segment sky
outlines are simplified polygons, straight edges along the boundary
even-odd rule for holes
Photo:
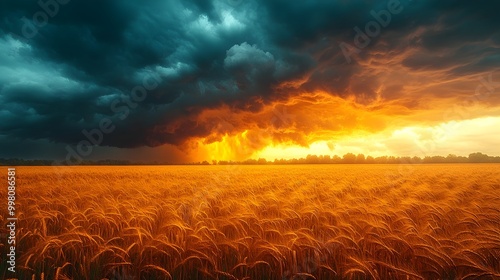
[[[288,1],[278,0],[186,0],[108,1],[43,0],[39,1],[0,1],[0,158],[51,159],[68,162],[101,159],[123,159],[137,161],[188,162],[206,160],[240,160],[263,157],[269,160],[304,157],[308,154],[342,155],[349,152],[375,156],[388,155],[402,156],[463,155],[478,151],[500,156],[500,1],[424,0],[330,0]]]

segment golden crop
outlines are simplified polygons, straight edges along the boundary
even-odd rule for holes
[[[271,166],[184,166],[70,167],[55,170],[51,167],[17,167],[18,186],[17,209],[18,217],[17,244],[19,260],[17,266],[19,279],[330,279],[499,279],[500,272],[500,164],[450,164],[446,165],[297,165]],[[0,250],[3,259],[7,251],[3,238]],[[6,198],[6,188],[1,188],[0,197]],[[1,262],[0,271],[5,274],[5,262]],[[2,226],[6,224],[6,217],[1,215]]]

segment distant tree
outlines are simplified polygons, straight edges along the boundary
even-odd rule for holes
[[[259,158],[257,162],[258,163],[256,164],[263,165],[267,164],[267,160],[264,158]]]
[[[396,161],[400,164],[411,164],[412,162],[412,161],[411,157],[407,156],[403,156],[405,157],[400,157],[396,158]]]
[[[351,164],[356,162],[356,158],[357,158],[355,154],[351,153],[348,153],[343,156],[343,163]]]
[[[476,163],[485,163],[489,162],[489,156],[485,154],[478,152],[477,152],[469,155],[469,162]]]
[[[445,157],[441,156],[427,156],[421,161],[424,163],[443,163],[447,162],[447,159]]]
[[[309,155],[311,154],[307,155],[306,160],[305,158],[305,163],[310,164],[315,164],[319,163],[319,159],[317,155]]]
[[[329,162],[337,164],[342,162],[342,157],[341,159],[338,155],[334,155],[331,159],[331,161]]]
[[[457,162],[460,163],[466,163],[468,162],[468,158],[463,156],[458,156],[457,158]]]
[[[387,163],[387,156],[381,156],[376,158],[375,157],[375,162],[380,164],[384,164]]]
[[[331,160],[330,155],[322,155],[318,157],[319,162],[317,163],[325,164],[330,163]]]
[[[446,158],[446,162],[451,163],[456,163],[458,158],[457,156],[453,154],[449,154]]]
[[[392,156],[388,156],[387,159],[387,163],[391,164],[395,164],[398,163],[398,159],[396,157]]]
[[[358,154],[356,158],[356,163],[360,164],[364,164],[365,162],[365,158],[364,154]]]
[[[412,159],[412,163],[422,163],[422,159],[420,157],[416,156],[415,155]]]
[[[248,159],[243,162],[245,164],[253,165],[257,164],[257,160],[253,159]]]
[[[367,164],[371,164],[375,163],[375,159],[371,156],[367,156],[365,161]]]
[[[432,163],[444,163],[446,162],[446,158],[442,156],[433,156],[431,159]]]

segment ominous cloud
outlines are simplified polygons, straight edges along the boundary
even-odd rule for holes
[[[479,78],[495,72],[500,66],[500,18],[495,14],[500,8],[500,2],[447,0],[313,1],[257,0],[245,1],[223,0],[159,1],[96,1],[42,0],[38,1],[0,1],[0,142],[11,143],[20,140],[31,141],[32,149],[73,145],[86,138],[82,131],[90,132],[112,123],[112,132],[103,134],[101,146],[113,148],[129,148],[152,147],[169,144],[184,148],[191,139],[203,139],[207,142],[220,141],[222,136],[240,133],[250,128],[276,131],[270,135],[273,141],[290,141],[302,144],[316,134],[310,129],[312,120],[292,102],[316,92],[323,92],[373,110],[382,104],[390,104],[405,116],[411,110],[422,110],[445,99],[458,99],[473,95]],[[313,126],[316,130],[343,131],[363,127],[370,131],[385,128],[384,123],[361,123],[357,117],[341,123],[345,117],[332,114],[337,123],[320,120]],[[268,111],[278,104],[291,104],[299,117],[285,129]],[[497,106],[499,98],[480,99],[480,103]],[[357,49],[347,58],[341,42]],[[378,30],[365,29],[378,18]],[[219,112],[218,117],[207,117],[207,112]],[[364,33],[364,38],[360,38],[356,26]],[[356,37],[364,42],[363,47],[356,43]],[[11,151],[0,156],[13,156]],[[315,98],[308,105],[319,102]]]

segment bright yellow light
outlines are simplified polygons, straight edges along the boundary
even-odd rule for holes
[[[493,155],[500,154],[500,117],[485,117],[473,119],[454,121],[445,121],[432,126],[414,125],[388,128],[375,133],[359,129],[352,130],[347,134],[342,134],[335,130],[318,130],[303,137],[304,141],[300,145],[290,140],[279,140],[276,136],[284,131],[248,129],[236,134],[202,139],[197,139],[193,159],[197,161],[208,160],[243,161],[247,159],[253,159],[264,158],[269,161],[280,159],[305,158],[309,155],[335,155],[342,156],[347,153],[370,155],[375,157],[387,155],[391,156],[416,156],[423,157],[427,156],[455,154],[465,156],[473,152],[482,152]]]

